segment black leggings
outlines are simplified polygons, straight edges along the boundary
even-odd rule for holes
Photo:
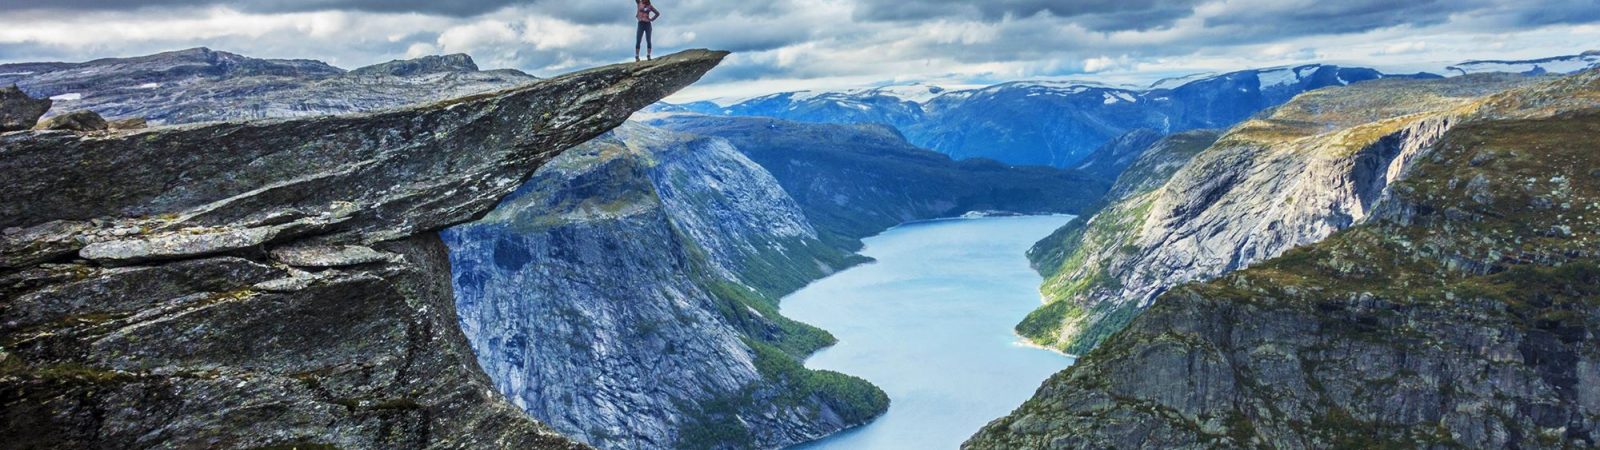
[[[653,36],[653,26],[651,22],[639,21],[636,36],[636,52],[640,47],[640,43],[643,42],[649,48],[653,48],[653,44],[652,40]]]

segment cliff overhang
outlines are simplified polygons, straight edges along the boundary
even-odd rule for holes
[[[478,367],[456,323],[447,257],[435,231],[481,217],[555,155],[618,126],[635,111],[690,85],[719,63],[726,53],[695,49],[648,62],[596,68],[494,93],[387,111],[330,117],[204,124],[88,134],[35,131],[0,133],[0,189],[9,197],[0,207],[0,338],[0,439],[23,447],[235,447],[319,444],[347,448],[579,447],[525,416],[498,396]]]

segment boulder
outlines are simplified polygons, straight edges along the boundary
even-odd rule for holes
[[[79,110],[46,118],[33,127],[37,130],[56,130],[80,132],[106,131],[110,128],[108,122],[97,113],[87,110]]]
[[[0,132],[6,132],[27,130],[33,128],[43,114],[49,110],[53,103],[50,99],[33,99],[14,85],[9,87],[0,88]]]

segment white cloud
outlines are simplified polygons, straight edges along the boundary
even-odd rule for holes
[[[689,93],[702,99],[721,96],[718,91],[758,89],[791,90],[846,84],[935,78],[984,83],[1023,78],[1084,77],[1115,83],[1146,83],[1165,76],[1319,61],[1430,71],[1466,59],[1517,59],[1575,53],[1600,47],[1600,26],[1588,22],[1531,21],[1524,16],[1582,15],[1567,6],[1589,0],[1470,0],[1433,6],[1375,0],[1197,0],[1189,14],[1161,19],[1160,26],[1123,28],[1105,33],[1086,21],[1049,14],[987,15],[971,5],[927,10],[939,15],[916,19],[872,21],[856,17],[860,5],[884,0],[678,0],[666,5],[655,36],[658,55],[690,46],[735,50],[735,54]],[[73,60],[136,55],[203,45],[256,57],[321,59],[347,68],[430,53],[471,53],[484,68],[517,68],[541,75],[632,59],[633,23],[626,6],[619,9],[595,0],[546,1],[517,4],[482,14],[458,16],[420,12],[308,11],[275,13],[224,7],[148,7],[131,11],[23,12],[0,14],[0,62]],[[336,4],[336,0],[316,0],[296,4]]]
[[[422,42],[412,44],[408,47],[405,53],[405,58],[416,58],[440,53],[439,48],[431,44]]]
[[[478,22],[451,27],[440,34],[437,40],[438,47],[445,52],[454,53],[471,53],[484,50],[490,47],[521,43],[520,34],[507,23],[499,20],[484,20]]]
[[[525,19],[524,26],[523,42],[534,44],[536,49],[545,50],[566,49],[589,43],[601,27],[587,26],[582,26],[561,20],[552,18],[535,16]]]
[[[1400,55],[1421,53],[1427,50],[1427,43],[1420,41],[1411,41],[1392,44],[1384,47],[1381,51],[1377,52],[1376,55]]]
[[[1092,73],[1108,71],[1109,70],[1118,69],[1122,67],[1122,62],[1112,58],[1102,56],[1085,60],[1083,66],[1084,72]]]

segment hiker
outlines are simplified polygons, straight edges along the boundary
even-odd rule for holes
[[[653,51],[653,21],[660,17],[660,13],[657,9],[653,7],[650,0],[636,0],[636,17],[638,21],[638,25],[636,34],[635,55],[636,62],[639,61],[639,52],[641,40],[646,47],[646,60],[651,59]]]

